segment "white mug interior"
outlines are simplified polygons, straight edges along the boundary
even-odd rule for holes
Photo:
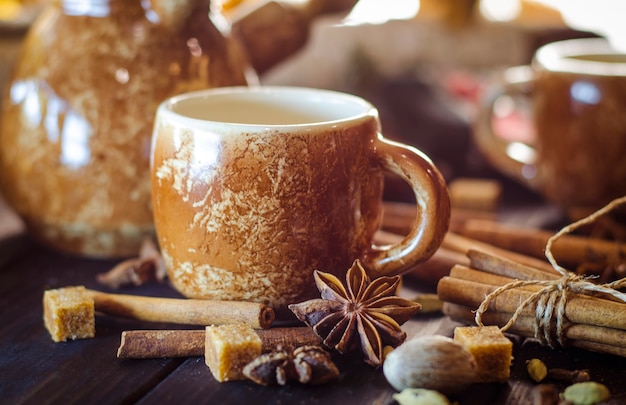
[[[166,119],[181,123],[191,128],[201,128],[227,125],[241,131],[245,126],[254,131],[268,127],[338,125],[343,122],[349,122],[367,117],[377,116],[376,108],[368,102],[356,96],[325,90],[307,88],[274,86],[268,87],[242,87],[211,89],[183,94],[165,101],[159,108],[159,114]]]
[[[605,38],[582,38],[555,42],[545,45],[538,49],[535,55],[534,63],[550,71],[603,76],[626,76],[626,53],[615,49],[611,45]]]

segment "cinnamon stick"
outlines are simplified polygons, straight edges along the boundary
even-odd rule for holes
[[[554,234],[545,230],[526,228],[503,224],[486,220],[473,219],[467,221],[456,230],[459,234],[502,248],[538,258],[545,258],[545,248],[549,239]],[[617,263],[623,262],[626,255],[626,245],[613,241],[596,238],[573,235],[563,235],[552,244],[552,252],[559,263],[564,266],[575,267],[586,262],[594,262]]]
[[[470,263],[470,267],[490,273],[509,277],[513,279],[526,280],[556,280],[562,275],[552,268],[548,269],[538,269],[531,266],[520,263],[513,260],[476,249],[470,249],[467,253]]]
[[[441,278],[449,274],[451,268],[456,264],[470,265],[469,259],[465,254],[440,247],[428,260],[413,267],[407,270],[403,275],[419,282],[426,282],[430,283],[434,286]],[[400,242],[404,237],[391,232],[379,231],[375,234],[375,241],[379,244],[395,244]]]
[[[508,259],[549,273],[555,273],[555,271],[547,261],[508,250],[504,249],[470,238],[452,232],[448,232],[444,238],[442,245],[444,248],[466,254],[471,250],[478,250]]]
[[[131,358],[135,359],[152,358],[166,358],[204,356],[205,338],[205,329],[201,330],[141,330],[123,331],[121,335],[121,341],[117,353],[117,358]]]
[[[495,287],[500,287],[515,281],[519,281],[520,279],[516,279],[496,274],[493,274],[468,267],[460,265],[454,265],[450,272],[450,277],[462,280],[472,281]],[[606,298],[602,298],[595,296],[585,296],[581,298],[592,300],[599,300],[601,299],[611,301],[621,304],[623,303],[617,300],[612,297],[608,296]],[[531,292],[536,292],[542,289],[544,287],[530,284],[519,288]]]
[[[398,202],[383,202],[383,214],[381,226],[383,230],[401,235],[405,235],[410,232],[416,219],[417,213],[417,207],[413,204]],[[454,230],[462,226],[467,220],[474,219],[494,220],[495,216],[494,212],[462,208],[453,205],[451,210],[450,225],[450,229]]]
[[[478,281],[486,284],[500,286],[519,280],[527,280],[545,281],[558,280],[561,276],[560,272],[549,273],[532,268],[501,257],[477,250],[469,250],[468,254],[471,269],[463,266],[454,266],[450,271],[450,276],[473,281]],[[537,291],[542,287],[530,285],[523,288],[530,291]],[[622,302],[608,295],[605,299],[621,303]],[[599,297],[593,296],[587,296],[588,299],[599,299]]]
[[[466,255],[444,248],[439,248],[427,261],[416,266],[404,275],[419,281],[424,280],[429,280],[437,282],[443,277],[449,274],[451,268],[457,264],[470,264]]]
[[[543,280],[555,278],[559,275],[547,261],[542,260],[503,249],[450,232],[448,232],[444,238],[442,245],[431,258],[407,271],[404,275],[421,280],[428,280],[437,282],[441,277],[448,275],[451,268],[456,264],[469,266],[473,256],[476,266],[485,266],[485,271],[491,271],[487,268],[504,268],[517,271],[519,275],[510,275],[514,278]],[[402,240],[403,236],[390,232],[379,230],[375,236],[375,241],[380,244],[395,244]],[[480,256],[480,254],[469,253],[473,251],[480,252],[489,256]]]
[[[622,356],[626,357],[626,347],[623,346],[626,341],[626,331],[618,329],[594,325],[568,323],[567,327],[564,330],[564,336],[567,342],[570,346]],[[475,314],[471,308],[461,305],[446,302],[443,306],[443,312],[453,320],[466,323],[474,323],[474,318]],[[530,337],[534,337],[534,318],[530,316],[520,316],[507,331],[523,336]],[[482,317],[483,322],[488,325],[494,325],[503,327],[514,314],[510,312],[485,312]]]
[[[117,352],[117,358],[164,358],[201,356],[205,355],[205,340],[206,334],[204,329],[200,330],[135,330],[122,332],[120,345]],[[291,350],[297,347],[308,345],[320,345],[320,338],[308,327],[281,327],[254,331],[261,339],[263,352],[272,351],[280,346],[286,350]]]
[[[265,304],[239,301],[228,301],[150,297],[122,294],[110,294],[92,290],[86,290],[93,296],[96,311],[104,314],[136,319],[145,321],[195,325],[244,323],[255,329],[266,329],[270,327],[275,317],[273,309]]]
[[[301,327],[290,327],[272,328],[264,330],[256,330],[256,332],[259,336],[261,338],[263,351],[270,351],[279,347],[289,351],[301,346],[310,345],[321,345],[321,340],[310,327],[306,326]]]
[[[381,226],[383,230],[400,235],[407,235],[410,231],[414,224],[417,216],[417,209],[415,204],[411,204],[399,202],[393,202],[385,201],[383,204],[383,212]]]
[[[565,315],[568,320],[574,323],[594,325],[626,330],[626,304],[599,298],[592,298],[572,294],[568,299],[565,306]],[[441,279],[437,288],[437,294],[442,301],[463,305],[472,308],[478,308],[486,296],[493,292],[498,286],[485,284],[478,281],[464,280],[448,276]],[[514,313],[518,308],[533,292],[518,288],[511,288],[498,295],[490,302],[489,311],[504,313]],[[523,316],[534,316],[534,309],[524,308],[522,312]]]
[[[518,280],[502,275],[493,274],[475,269],[473,268],[460,265],[454,265],[450,272],[450,277],[461,280],[474,281],[486,285],[499,287]],[[531,291],[537,291],[540,287],[527,286],[525,289]]]

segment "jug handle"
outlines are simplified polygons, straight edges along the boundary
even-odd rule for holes
[[[325,14],[348,12],[359,0],[309,0],[302,4],[292,4],[282,1],[276,1],[272,0],[255,7],[251,10],[236,10],[230,16],[232,23],[232,31],[246,50],[251,64],[257,74],[261,74],[292,55],[308,41],[310,27],[312,20]]]

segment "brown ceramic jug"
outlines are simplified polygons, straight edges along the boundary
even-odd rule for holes
[[[240,40],[231,35],[230,25],[208,0],[55,0],[34,23],[25,40],[23,50],[5,95],[0,133],[0,184],[3,196],[22,218],[33,237],[60,250],[93,257],[118,257],[136,254],[143,239],[154,235],[150,200],[149,159],[150,141],[154,116],[158,103],[170,96],[192,90],[223,86],[247,85],[258,81],[251,63],[255,52],[272,53],[267,49],[245,49]],[[242,37],[255,33],[255,20],[248,15],[249,25],[241,24]],[[283,21],[300,24],[307,21],[282,18]]]

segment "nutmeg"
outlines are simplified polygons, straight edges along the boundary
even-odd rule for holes
[[[450,394],[463,390],[477,380],[477,373],[475,360],[468,350],[458,343],[451,339],[443,336],[426,336],[416,338],[406,342],[391,352],[387,357],[383,365],[383,371],[387,380],[396,390],[401,391],[407,388],[424,388],[438,391],[445,394]]]

